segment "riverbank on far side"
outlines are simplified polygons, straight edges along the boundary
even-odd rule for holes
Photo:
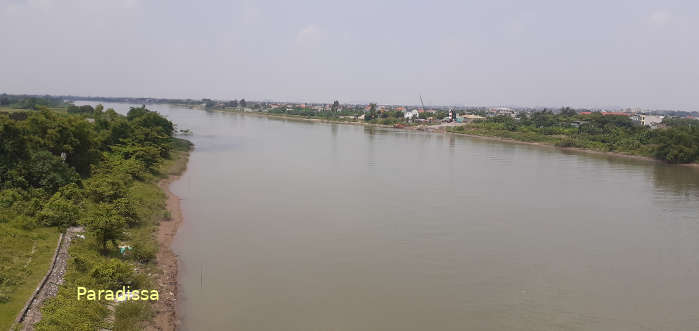
[[[563,151],[587,154],[615,157],[668,164],[669,163],[651,157],[617,152],[608,152],[576,147],[561,147],[550,143],[526,141],[496,136],[482,135],[471,133],[465,133],[455,132],[446,129],[454,125],[445,126],[444,124],[432,125],[421,125],[396,127],[396,126],[354,121],[330,120],[331,119],[311,118],[294,115],[273,114],[257,112],[245,112],[235,111],[247,115],[280,119],[306,121],[323,123],[357,125],[374,127],[389,128],[399,130],[419,131],[442,134],[450,134],[506,143],[512,143],[536,146]],[[699,163],[680,163],[675,165],[686,167],[699,168]],[[223,112],[232,112],[225,110],[215,110]]]

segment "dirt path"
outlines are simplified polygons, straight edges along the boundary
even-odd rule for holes
[[[67,229],[65,234],[60,236],[60,240],[51,265],[47,274],[41,282],[23,310],[18,317],[16,323],[23,323],[21,330],[33,330],[35,324],[41,320],[41,307],[46,299],[53,297],[57,294],[59,286],[63,283],[63,279],[69,255],[68,251],[72,240],[77,234],[83,231],[83,227],[72,227]]]
[[[161,271],[157,281],[160,300],[156,302],[154,306],[155,316],[152,324],[148,326],[147,330],[175,330],[178,324],[176,313],[176,303],[178,290],[177,281],[178,259],[176,254],[172,251],[171,246],[173,240],[179,226],[183,220],[180,208],[180,199],[169,190],[169,184],[176,180],[181,176],[170,176],[160,181],[158,185],[167,194],[167,208],[171,216],[171,220],[162,220],[160,223],[157,238],[159,245],[159,250],[157,256],[158,265]]]

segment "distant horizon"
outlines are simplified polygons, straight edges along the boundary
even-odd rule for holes
[[[685,0],[659,1],[641,0],[567,2],[539,0],[525,2],[506,0],[478,1],[336,1],[300,0],[291,2],[274,0],[236,1],[205,0],[200,2],[127,0],[101,1],[71,0],[0,0],[0,39],[6,46],[0,54],[3,67],[0,92],[94,95],[156,95],[170,98],[185,95],[195,98],[231,99],[242,96],[252,100],[274,99],[300,102],[341,100],[345,103],[419,104],[420,94],[426,105],[518,105],[522,107],[562,107],[605,109],[641,108],[699,111],[699,33],[699,2]]]
[[[209,97],[197,98],[175,97],[162,97],[148,96],[144,97],[136,96],[113,96],[97,95],[57,94],[35,93],[9,93],[2,91],[0,94],[17,95],[47,96],[56,97],[69,97],[77,99],[84,98],[88,99],[91,98],[137,99],[186,100],[198,100],[209,99],[217,101],[231,101],[244,99],[249,102],[280,103],[285,103],[300,104],[304,103],[311,104],[331,104],[336,100],[324,101],[301,101],[279,100],[268,98],[260,100],[256,99],[240,98],[219,98]],[[627,110],[658,111],[677,111],[690,113],[699,112],[699,109],[695,110],[676,109],[668,108],[651,108],[624,106],[575,106],[571,105],[551,106],[534,106],[528,105],[506,104],[428,104],[425,101],[425,107],[472,107],[476,108],[481,107],[502,107],[526,109],[560,109],[566,107],[574,109],[603,110]],[[344,102],[338,98],[339,104],[364,105],[374,103],[378,105],[401,106],[408,106],[421,107],[420,103],[384,103],[372,101],[366,102]]]

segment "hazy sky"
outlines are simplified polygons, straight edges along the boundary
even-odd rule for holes
[[[427,104],[557,106],[593,107],[612,106],[699,110],[699,1],[594,1],[497,1],[383,1],[377,0],[325,1],[33,0],[0,0],[0,92],[113,96],[208,98],[262,100],[368,102],[417,104],[421,94]]]

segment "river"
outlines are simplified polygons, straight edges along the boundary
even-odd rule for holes
[[[171,188],[182,200],[184,221],[173,246],[180,258],[180,293],[178,310],[183,330],[525,330],[697,330],[699,321],[699,169],[652,162],[560,151],[555,149],[458,136],[369,127],[276,119],[235,113],[209,112],[159,105],[151,105],[182,128],[194,131],[189,138],[195,145],[186,173]],[[104,104],[124,113],[126,104]]]

